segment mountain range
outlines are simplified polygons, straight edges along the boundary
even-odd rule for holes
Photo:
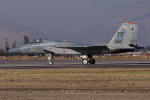
[[[13,41],[17,41],[17,45],[19,46],[23,44],[23,36],[27,34],[32,42],[35,39],[40,38],[50,40],[52,41],[57,40],[64,40],[72,42],[93,43],[105,43],[109,42],[109,41],[120,26],[123,22],[131,21],[135,21],[139,23],[139,43],[144,46],[149,45],[150,39],[150,8],[150,1],[146,0],[128,0],[125,2],[121,2],[120,4],[119,0],[118,0],[119,4],[110,4],[109,10],[104,7],[103,13],[99,12],[98,15],[96,15],[98,11],[99,10],[95,7],[97,11],[92,13],[91,12],[95,10],[92,10],[88,15],[87,11],[86,14],[82,15],[85,11],[83,10],[82,14],[74,16],[67,13],[62,16],[57,15],[55,20],[54,21],[55,14],[53,15],[53,19],[49,20],[45,18],[41,17],[41,20],[36,22],[30,22],[32,23],[26,21],[27,19],[24,21],[18,22],[20,21],[15,21],[18,17],[14,20],[10,20],[4,19],[4,15],[0,17],[0,48],[4,48],[6,39],[8,39],[11,46],[12,42]],[[75,12],[72,12],[73,15]],[[123,4],[126,3],[125,5]],[[81,13],[76,13],[79,14]],[[45,16],[47,15],[42,15]],[[42,22],[43,19],[43,24]],[[45,21],[45,26],[44,24]]]

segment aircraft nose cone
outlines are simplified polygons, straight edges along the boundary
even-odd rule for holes
[[[7,51],[9,53],[20,53],[20,50],[18,49],[12,49]]]

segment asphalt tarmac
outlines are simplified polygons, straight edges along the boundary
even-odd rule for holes
[[[150,68],[150,61],[148,60],[105,60],[107,61],[102,60],[96,61],[96,64],[94,65],[84,65],[83,66],[82,61],[78,60],[72,60],[56,61],[55,60],[54,65],[49,65],[47,60],[44,60],[40,61],[0,61],[0,69],[37,69],[44,68],[42,69],[47,68]]]

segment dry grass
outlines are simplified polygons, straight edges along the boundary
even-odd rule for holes
[[[0,100],[142,100],[149,100],[150,96],[149,94],[150,92],[126,92],[123,90],[128,89],[150,89],[150,69],[146,68],[93,68],[95,69],[89,68],[64,68],[62,69],[19,69],[15,70],[11,69],[7,70],[0,70]],[[113,89],[118,89],[119,91],[120,92],[113,91]],[[112,89],[112,91],[103,91],[103,89],[110,90]],[[84,90],[84,89],[88,89],[89,90]],[[61,90],[56,90],[59,89]]]
[[[122,69],[116,68],[110,69],[112,68],[105,69],[99,68],[95,69],[87,68],[88,69],[82,68],[84,69],[78,68],[80,69],[73,68],[70,68],[66,69],[40,69],[34,70],[30,69],[18,70],[0,70],[0,88],[3,89],[16,88],[35,89],[122,89],[126,88],[143,89],[150,89],[150,69],[142,68],[137,68],[139,69],[134,68],[130,68]]]
[[[37,57],[23,56],[11,56],[7,57],[0,57],[0,60],[47,60],[47,58],[45,57]]]
[[[101,56],[99,57],[96,56],[95,58],[98,60],[150,60],[150,56],[141,55],[139,56],[123,55],[121,56],[117,55],[119,56],[113,56],[105,58]],[[47,57],[38,57],[24,56],[10,56],[8,57],[0,57],[0,60],[47,60]],[[67,60],[65,59],[70,60],[77,60],[77,58],[70,58],[60,57],[55,57],[56,60]],[[78,58],[78,59],[82,59],[80,58]]]
[[[34,57],[30,56],[9,56],[7,57],[0,57],[0,60],[4,60],[2,61],[9,60],[46,60],[49,59],[45,56],[40,57],[36,56],[35,57],[33,56]],[[58,57],[54,57],[54,59],[59,60],[65,60],[63,59],[72,60],[77,60],[77,58],[72,58]]]
[[[96,57],[96,59],[103,60],[150,60],[150,56],[141,55],[139,56],[126,55],[118,56],[120,55],[116,56],[113,56],[105,58],[103,57]]]

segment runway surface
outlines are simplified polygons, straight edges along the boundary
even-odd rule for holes
[[[150,68],[150,61],[148,60],[122,60],[124,61],[120,60],[108,60],[106,61],[102,60],[104,61],[101,60],[97,61],[95,65],[83,65],[81,61],[79,60],[71,60],[59,61],[55,61],[54,65],[49,65],[47,60],[43,60],[41,61],[0,61],[0,69],[31,69],[48,68]]]
[[[127,60],[121,61],[123,60],[105,60],[97,61],[95,65],[83,65],[80,60],[55,61],[54,65],[49,65],[47,60],[43,60],[41,61],[0,61],[0,72],[1,79],[0,77],[1,82],[0,89],[0,98],[4,100],[24,100],[28,99],[30,100],[34,99],[47,100],[85,100],[110,100],[108,99],[115,100],[149,100],[150,96],[150,89],[149,85],[150,81],[150,61],[145,61]],[[107,68],[119,68],[114,70],[110,69],[104,69]],[[142,68],[149,68],[147,69],[140,69]],[[78,70],[74,70],[75,67]],[[4,70],[9,69],[11,70]],[[22,69],[24,70],[17,70]]]

